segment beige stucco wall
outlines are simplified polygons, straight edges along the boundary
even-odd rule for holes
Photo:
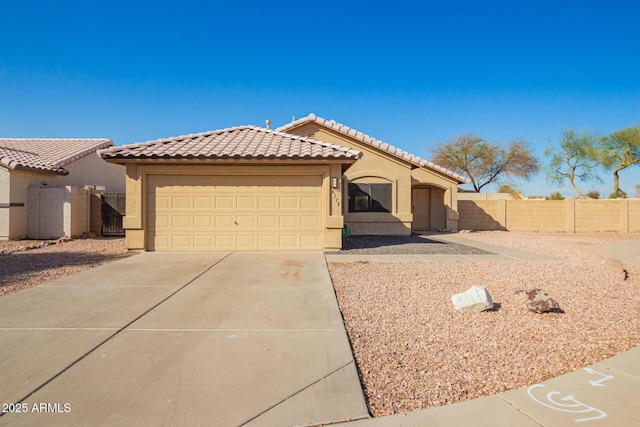
[[[459,201],[460,211],[460,228],[472,230],[495,230],[499,229],[513,231],[538,232],[640,232],[640,199],[590,200],[571,199],[559,201],[549,200],[495,200]]]
[[[125,193],[125,170],[124,166],[107,163],[96,154],[92,153],[65,166],[70,173],[66,176],[55,174],[33,172],[29,171],[0,169],[10,175],[9,180],[9,197],[11,203],[24,203],[25,207],[12,207],[8,209],[0,209],[0,211],[10,210],[10,217],[7,221],[9,225],[9,238],[14,239],[27,237],[28,221],[28,187],[61,188],[67,186],[73,186],[81,188],[88,185],[105,187],[108,192]],[[5,174],[0,174],[0,197],[4,197],[2,187]],[[0,227],[0,237],[3,235]]]
[[[10,178],[8,170],[0,166],[0,240],[5,240],[9,239],[10,233],[10,222],[9,220],[11,207],[7,206],[10,202]]]
[[[323,203],[322,207],[324,227],[323,238],[325,249],[341,249],[342,237],[342,230],[344,223],[341,209],[342,199],[341,190],[339,186],[335,189],[331,188],[331,177],[341,178],[341,164],[306,165],[288,164],[274,164],[270,165],[258,164],[222,164],[218,165],[154,164],[149,164],[128,164],[126,168],[126,214],[122,221],[126,232],[126,243],[128,248],[134,250],[145,250],[147,246],[146,238],[147,212],[146,188],[149,175],[161,174],[212,175],[280,175],[288,176],[303,175],[318,175],[322,177],[322,185]]]
[[[445,228],[457,231],[457,182],[451,178],[430,170],[415,167],[411,163],[336,131],[312,122],[287,130],[288,133],[304,136],[311,136],[316,139],[359,150],[363,153],[362,157],[345,172],[343,186],[343,201],[345,221],[354,235],[407,235],[411,233],[413,220],[412,207],[412,188],[431,188],[430,219],[430,228]],[[348,213],[347,186],[349,182],[360,182],[387,182],[392,184],[392,213]]]
[[[59,188],[47,187],[37,187],[33,186],[28,189],[28,222],[27,237],[31,239],[51,239],[65,236],[72,237],[79,237],[82,233],[89,232],[89,191],[81,188],[69,186]]]

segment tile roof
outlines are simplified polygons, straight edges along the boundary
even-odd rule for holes
[[[255,126],[241,126],[218,130],[180,136],[121,146],[100,150],[99,154],[106,160],[115,162],[119,160],[170,159],[212,160],[227,159],[252,160],[260,159],[273,160],[284,160],[299,159],[318,160],[355,161],[363,154],[356,150],[309,138],[297,136]]]
[[[359,141],[403,159],[417,166],[434,170],[451,177],[457,180],[461,183],[469,183],[467,178],[443,167],[384,142],[356,130],[343,124],[339,123],[334,120],[326,120],[312,113],[307,116],[293,121],[276,129],[276,131],[286,132],[293,128],[310,122],[314,122],[353,138]]]
[[[25,169],[63,174],[69,173],[62,167],[102,148],[115,145],[108,139],[63,139],[13,138],[0,138],[0,165],[10,169]]]

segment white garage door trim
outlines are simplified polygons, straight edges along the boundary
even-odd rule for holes
[[[147,246],[149,250],[166,251],[231,250],[315,250],[323,248],[323,232],[322,175],[291,176],[277,175],[237,175],[155,175],[148,175],[147,191],[148,211]]]

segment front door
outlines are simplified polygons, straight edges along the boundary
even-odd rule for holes
[[[428,230],[430,226],[430,220],[429,216],[430,208],[430,189],[424,188],[420,188],[412,190],[412,207],[413,217],[412,230]]]

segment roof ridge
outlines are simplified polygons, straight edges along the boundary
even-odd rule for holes
[[[196,133],[187,134],[171,137],[158,139],[112,147],[105,149],[99,150],[99,154],[114,152],[123,149],[130,149],[170,143],[186,139],[192,139],[198,137],[204,137],[231,131],[240,130],[250,128],[257,128],[256,126],[250,125],[243,125],[216,130],[212,130]]]
[[[186,158],[213,159],[217,158],[294,159],[298,158],[319,159],[334,158],[340,160],[358,159],[362,153],[357,150],[306,137],[300,136],[252,125],[245,125],[210,131],[185,135],[114,147],[97,151],[104,158],[114,159],[135,158]]]
[[[275,129],[271,129],[256,127],[257,129],[262,130],[268,131],[281,136],[285,136],[289,138],[311,143],[319,145],[323,147],[335,149],[339,151],[347,152],[351,151],[354,152],[358,151],[348,147],[342,146],[328,142],[315,139],[315,138],[308,137],[292,134]]]
[[[328,120],[320,117],[313,113],[277,128],[277,130],[283,132],[293,127],[309,122],[314,122],[323,125],[381,150],[397,156],[414,164],[421,167],[427,166],[432,169],[445,174],[465,183],[469,182],[467,178],[452,171],[400,148],[366,134],[332,119]]]

